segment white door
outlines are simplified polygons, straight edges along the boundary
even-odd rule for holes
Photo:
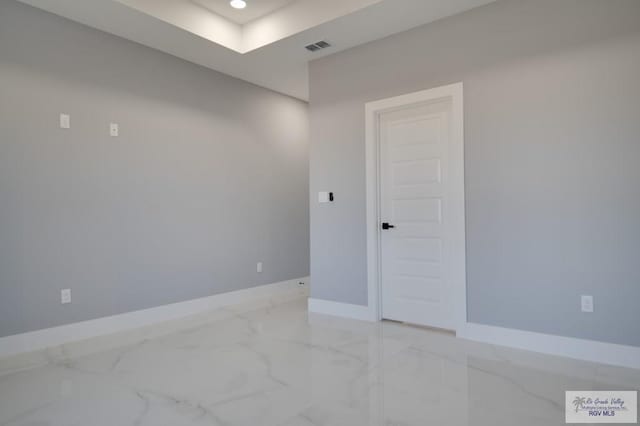
[[[463,162],[463,158],[453,158],[450,150],[452,106],[452,98],[445,98],[441,100],[404,107],[379,114],[380,174],[380,220],[382,311],[382,318],[447,329],[455,329],[454,287],[452,281],[455,251],[453,247],[456,236],[451,224],[450,198],[451,188],[450,170],[452,161]]]

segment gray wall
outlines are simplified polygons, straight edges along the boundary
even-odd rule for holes
[[[312,297],[366,306],[365,190],[364,102],[461,81],[465,83],[465,96],[468,311],[471,322],[640,346],[640,47],[640,0],[532,0],[499,2],[354,49],[314,61],[310,69],[311,93],[311,155],[310,168]],[[579,295],[595,295],[595,314],[580,313]],[[332,205],[316,204],[317,191],[335,190],[337,202]]]
[[[0,1],[0,336],[115,314],[308,275],[308,119],[307,104],[11,1]],[[71,114],[72,129],[58,129],[58,116],[62,111]],[[72,288],[73,304],[60,305],[60,288]],[[109,121],[120,123],[120,138],[108,137]],[[264,261],[264,273],[256,274],[257,261]]]

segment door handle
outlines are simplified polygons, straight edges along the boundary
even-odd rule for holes
[[[392,229],[390,228],[395,228],[395,226],[390,224],[386,222],[383,222],[382,225],[382,229],[385,230]]]

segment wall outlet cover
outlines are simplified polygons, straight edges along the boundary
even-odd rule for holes
[[[583,312],[590,313],[594,312],[594,301],[593,296],[589,295],[582,295],[581,298],[581,311]]]
[[[62,289],[60,295],[61,293],[61,304],[67,304],[71,303],[71,289]]]

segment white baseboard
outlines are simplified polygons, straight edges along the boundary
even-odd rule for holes
[[[480,342],[526,350],[535,352],[566,357],[587,361],[631,368],[640,369],[640,347],[628,346],[589,340],[545,334],[473,323],[466,323],[462,329],[457,331],[457,336],[466,339]]]
[[[479,342],[525,350],[540,353],[629,368],[640,369],[640,347],[631,346],[539,333],[473,323],[464,323],[456,333],[457,337]],[[314,313],[366,321],[377,321],[376,316],[368,307],[324,300],[309,298],[308,303],[308,309],[310,313]]]
[[[365,321],[376,321],[375,317],[367,306],[355,305],[318,299],[310,298],[308,300],[308,311],[312,313],[335,316],[340,317]]]
[[[283,302],[307,295],[309,281],[309,277],[306,277],[265,285],[161,306],[55,327],[0,338],[0,358],[41,350],[73,342],[130,330],[172,320],[180,319],[219,308],[264,300],[275,303]],[[298,286],[301,281],[305,283],[305,287]]]

